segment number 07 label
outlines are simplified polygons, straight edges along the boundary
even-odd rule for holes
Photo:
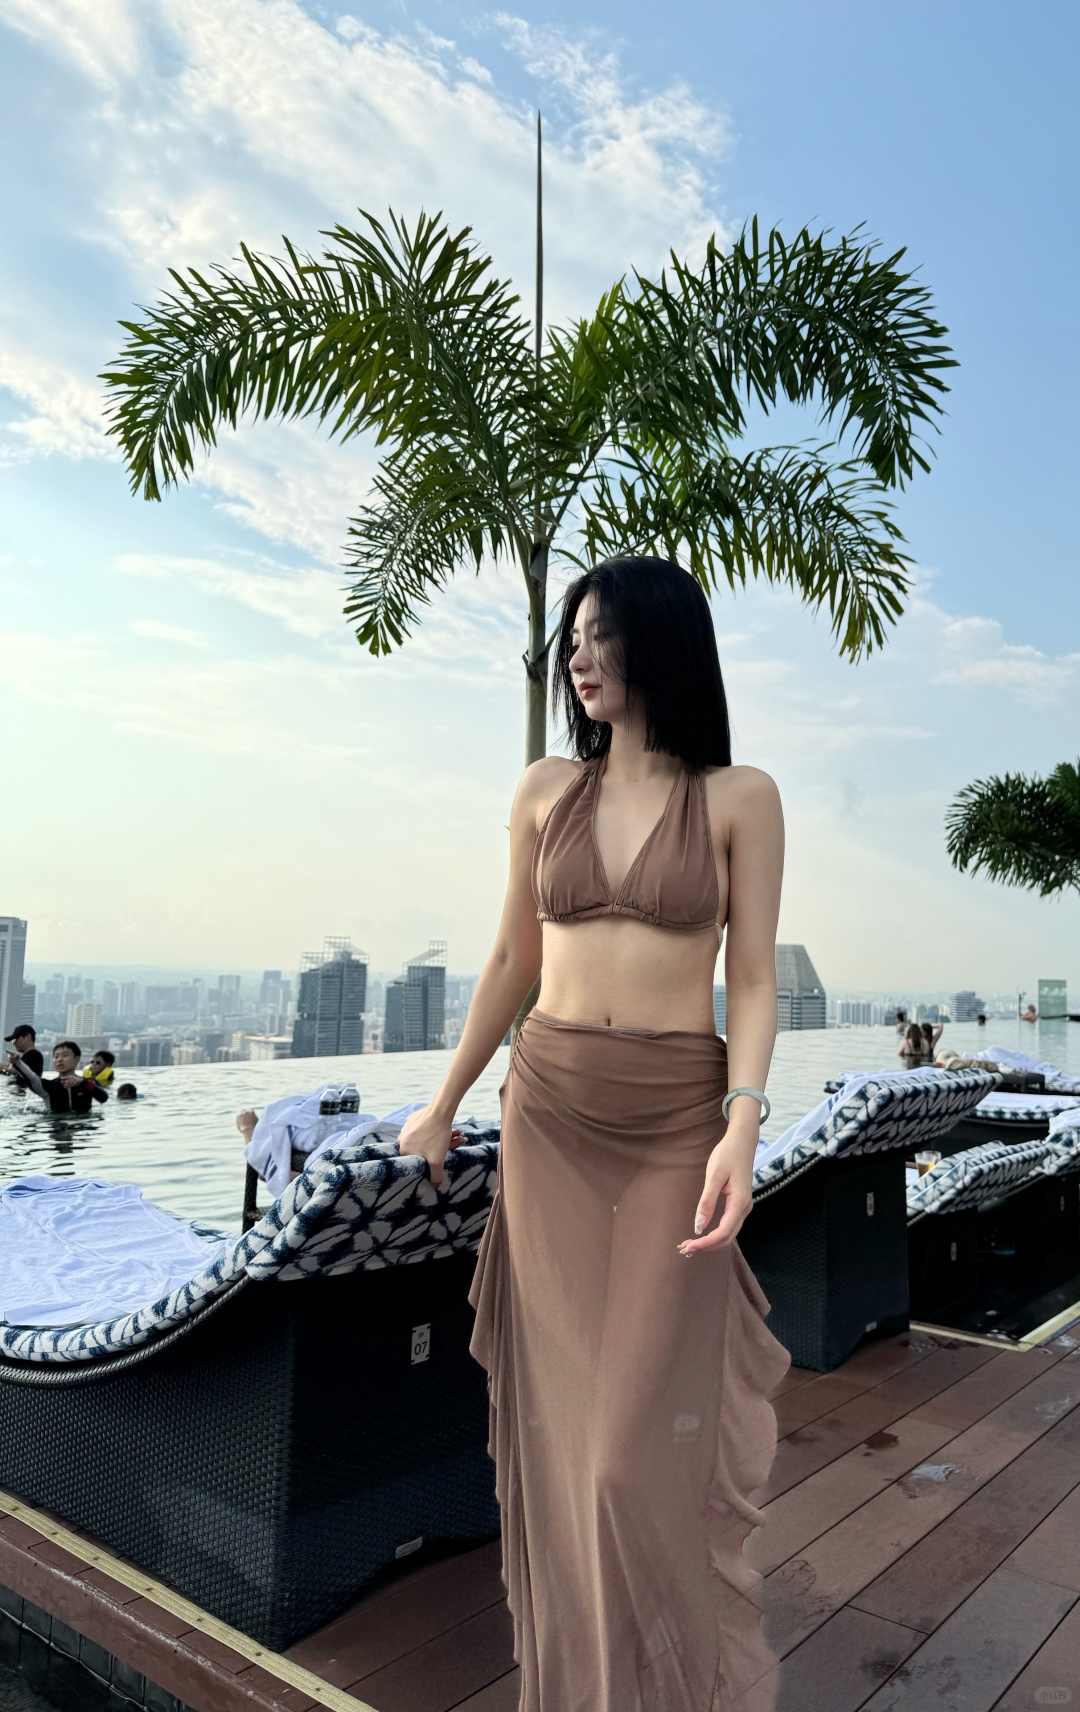
[[[428,1359],[430,1354],[430,1337],[431,1331],[430,1322],[413,1328],[411,1336],[411,1363],[415,1365]]]

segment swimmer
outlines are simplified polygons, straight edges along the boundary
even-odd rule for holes
[[[116,1100],[126,1102],[133,1101],[138,1098],[138,1092],[135,1085],[129,1082],[120,1085],[116,1092]]]
[[[115,1061],[115,1055],[111,1052],[103,1049],[96,1052],[91,1060],[89,1065],[80,1072],[83,1078],[93,1080],[102,1088],[106,1087],[113,1078],[114,1073],[113,1068]]]
[[[52,1113],[84,1115],[90,1111],[93,1102],[106,1103],[109,1094],[93,1079],[87,1079],[77,1072],[82,1051],[76,1042],[70,1040],[57,1043],[52,1049],[53,1075],[45,1080],[26,1064],[21,1054],[12,1053],[11,1062],[15,1073],[21,1081],[44,1101]]]
[[[14,1061],[16,1057],[21,1057],[26,1066],[40,1077],[43,1072],[44,1062],[42,1054],[36,1047],[36,1032],[31,1024],[16,1025],[12,1033],[4,1039],[14,1047],[4,1063],[0,1064],[0,1075],[15,1076]]]

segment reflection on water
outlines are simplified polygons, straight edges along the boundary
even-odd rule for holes
[[[149,1197],[187,1219],[238,1230],[243,1186],[242,1144],[233,1121],[238,1110],[333,1081],[356,1080],[363,1110],[382,1115],[410,1100],[429,1098],[445,1071],[449,1053],[434,1052],[323,1059],[156,1068],[125,1072],[138,1082],[141,1099],[129,1104],[110,1103],[82,1118],[45,1114],[39,1101],[6,1085],[0,1092],[0,1179],[32,1174],[93,1177],[141,1184]],[[768,1084],[774,1110],[764,1136],[772,1138],[821,1100],[824,1080],[844,1069],[900,1068],[893,1028],[869,1027],[779,1035]],[[1031,1026],[1012,1021],[980,1028],[975,1024],[948,1025],[941,1043],[963,1053],[998,1045],[1020,1049],[1080,1076],[1080,1025],[1055,1022]],[[503,1048],[463,1102],[461,1116],[495,1117],[508,1053]]]

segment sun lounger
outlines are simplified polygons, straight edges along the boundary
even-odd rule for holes
[[[990,1047],[975,1056],[1010,1067],[1020,1072],[1038,1073],[1043,1074],[1045,1089],[1048,1093],[1059,1093],[1080,1095],[1080,1076],[1071,1075],[1048,1061],[1037,1061],[1030,1055],[1017,1050],[1000,1047]]]
[[[997,1079],[989,1072],[920,1070],[858,1074],[775,1142],[759,1148],[754,1171],[754,1208],[740,1232],[740,1245],[772,1305],[768,1324],[799,1365],[823,1371],[839,1365],[867,1333],[882,1335],[902,1330],[908,1323],[907,1250],[904,1160],[931,1143],[993,1088]]]
[[[1019,1195],[1037,1192],[1047,1180],[1034,1175],[1049,1151],[1045,1140],[1030,1140],[1013,1144],[991,1141],[942,1159],[933,1169],[908,1184],[906,1197],[908,1226],[909,1269],[912,1318],[939,1324],[949,1322],[949,1315],[975,1306],[985,1277],[980,1255],[988,1250],[988,1237],[1000,1246],[1005,1228],[1016,1228]],[[998,1213],[1007,1204],[1011,1210],[1010,1218],[997,1220]],[[997,1234],[986,1225],[993,1217],[997,1222]]]
[[[995,1090],[952,1128],[936,1145],[944,1155],[951,1155],[996,1139],[1012,1143],[1045,1138],[1053,1120],[1070,1111],[1080,1112],[1080,1095],[1059,1092],[1013,1093]]]
[[[493,1537],[499,1529],[492,1466],[487,1453],[488,1403],[484,1371],[467,1353],[473,1317],[466,1297],[496,1181],[497,1130],[479,1132],[449,1158],[445,1185],[435,1191],[421,1162],[379,1143],[334,1146],[314,1159],[261,1220],[200,1274],[158,1302],[93,1325],[49,1329],[0,1326],[0,1486],[75,1523],[237,1628],[276,1650],[330,1619],[373,1575],[411,1553]]]
[[[1080,1274],[1080,1111],[1072,1110],[1052,1121],[1046,1140],[1047,1153],[1034,1170],[1035,1183],[1023,1202],[1024,1225],[1018,1234],[1018,1246],[1022,1250],[1039,1256],[1041,1277],[1047,1288]]]

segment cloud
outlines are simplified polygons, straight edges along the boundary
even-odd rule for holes
[[[134,635],[152,640],[175,643],[183,646],[202,649],[208,646],[205,637],[198,631],[153,620],[134,620],[127,627]]]
[[[89,86],[86,145],[101,173],[82,227],[87,241],[107,241],[123,253],[142,284],[161,282],[164,267],[226,259],[242,237],[255,246],[278,246],[283,217],[297,241],[314,243],[317,224],[348,217],[358,202],[372,210],[444,207],[455,222],[472,222],[503,268],[530,279],[534,116],[499,92],[477,53],[419,30],[409,37],[384,35],[344,17],[331,31],[291,0],[149,0],[137,7],[118,1],[0,0],[0,14],[83,72]],[[614,56],[573,37],[500,14],[496,32],[541,83],[561,94],[560,122],[549,126],[546,149],[548,294],[556,313],[588,310],[593,294],[634,264],[648,267],[715,226],[704,168],[722,147],[727,121],[678,83],[642,96],[631,90]]]
[[[90,380],[44,354],[8,341],[0,344],[0,390],[6,390],[28,408],[28,412],[6,424],[0,439],[0,456],[7,462],[22,461],[34,455],[60,454],[75,459],[116,456],[104,435],[100,389]]]
[[[0,664],[4,690],[16,707],[35,702],[77,721],[98,746],[106,744],[108,731],[168,741],[228,756],[278,757],[283,765],[341,767],[366,754],[368,745],[345,736],[346,726],[329,711],[354,686],[351,676],[327,665],[318,671],[318,692],[323,701],[323,718],[314,721],[310,715],[313,675],[310,661],[294,654],[255,659],[224,658],[203,664],[160,667],[156,656],[134,650],[125,637],[76,641],[30,631],[0,635]],[[129,627],[144,638],[148,630],[135,624]],[[156,628],[176,636],[171,625]]]
[[[97,85],[104,88],[138,72],[140,47],[135,5],[125,0],[0,0],[0,19],[18,31],[38,40],[43,40]]]
[[[274,565],[271,560],[259,559],[253,567],[210,559],[148,554],[127,554],[116,557],[117,568],[129,575],[156,578],[183,578],[204,592],[243,604],[263,615],[275,619],[295,634],[314,639],[326,637],[344,628],[341,613],[343,598],[329,571],[319,568],[294,568]]]
[[[1007,643],[1002,624],[983,616],[951,617],[934,607],[940,630],[937,682],[990,687],[1012,692],[1032,705],[1046,705],[1075,697],[1080,691],[1080,652],[1052,656],[1033,646]]]

